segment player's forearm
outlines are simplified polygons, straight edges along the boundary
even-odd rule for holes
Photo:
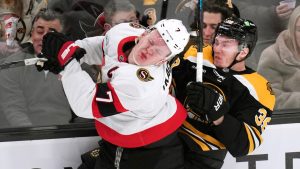
[[[93,118],[92,105],[95,95],[96,90],[96,86],[95,84],[89,75],[81,69],[80,64],[75,60],[73,60],[66,66],[64,71],[61,73],[62,77],[62,83],[67,97],[71,107],[75,114],[81,117],[88,118]]]
[[[75,44],[86,50],[86,53],[83,58],[80,59],[80,63],[84,62],[85,63],[92,65],[94,64],[96,65],[100,65],[102,62],[103,57],[103,53],[101,48],[102,44],[102,40],[104,39],[104,36],[98,36],[94,37],[91,37],[80,40],[75,41]]]
[[[214,126],[214,131],[218,139],[219,140],[225,145],[226,149],[230,152],[232,156],[236,157],[246,155],[252,152],[260,145],[262,141],[260,133],[258,132],[256,128],[236,119],[232,116],[228,114],[224,116],[224,120],[223,121],[220,125]]]

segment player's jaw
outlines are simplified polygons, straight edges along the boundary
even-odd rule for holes
[[[214,65],[217,67],[221,68],[225,68],[225,63],[226,65],[225,60],[221,53],[216,52],[215,54],[214,52]]]

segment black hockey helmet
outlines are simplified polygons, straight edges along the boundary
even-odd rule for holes
[[[247,57],[251,55],[252,51],[253,51],[257,41],[257,28],[255,24],[252,21],[240,18],[234,17],[230,17],[221,22],[218,26],[216,30],[214,40],[217,35],[222,35],[238,40],[241,47],[241,49],[246,47],[249,48],[249,52],[247,56]]]

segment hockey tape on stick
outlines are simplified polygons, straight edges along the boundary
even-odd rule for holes
[[[197,47],[198,45],[197,58],[197,63],[196,80],[198,82],[202,82],[203,80],[203,51],[202,46],[203,48],[202,30],[203,26],[203,18],[202,1],[203,0],[199,0],[198,3],[197,7],[195,11],[196,13],[197,18],[198,16],[197,23],[197,36],[198,42]]]

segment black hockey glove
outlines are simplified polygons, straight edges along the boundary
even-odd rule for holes
[[[69,62],[74,58],[78,60],[83,57],[86,52],[83,48],[81,48],[74,43],[74,42],[69,40],[64,34],[56,32],[48,32],[43,38],[43,43],[42,52],[37,56],[40,57],[46,58],[49,60],[43,63],[45,64],[43,64],[37,63],[36,66],[39,71],[42,70],[48,70],[56,74],[60,73]]]
[[[208,118],[209,121],[214,121],[218,119],[222,116],[229,111],[229,105],[225,100],[224,96],[222,95],[215,89],[210,85],[199,82],[190,82],[187,87],[187,95],[186,102],[187,104],[193,112],[199,115],[202,114],[206,114]]]

